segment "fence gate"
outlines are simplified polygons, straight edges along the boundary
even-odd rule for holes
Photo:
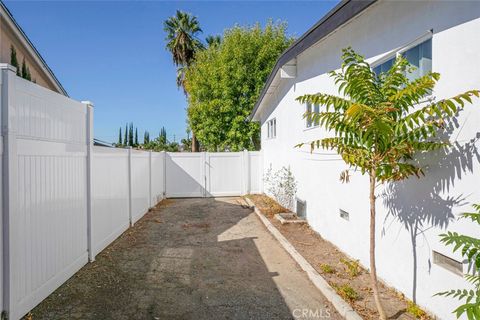
[[[219,152],[211,153],[207,152],[197,153],[167,153],[166,170],[166,196],[171,198],[178,197],[204,197],[227,196],[237,196],[252,192],[258,191],[259,185],[257,168],[260,164],[259,152]]]

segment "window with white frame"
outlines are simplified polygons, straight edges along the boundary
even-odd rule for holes
[[[271,139],[276,137],[276,118],[273,118],[267,122],[267,137]]]
[[[392,66],[396,58],[401,55],[414,67],[414,70],[410,70],[407,74],[407,78],[412,81],[431,72],[432,68],[432,41],[430,37],[429,39],[413,46],[402,49],[395,53],[394,56],[374,67],[373,70],[377,75],[387,72]]]
[[[306,106],[306,115],[307,113],[306,120],[306,128],[310,128],[315,127],[319,125],[319,119],[312,119],[312,115],[314,114],[318,114],[319,112],[320,107],[319,104],[315,104],[313,105],[309,103],[307,103]]]

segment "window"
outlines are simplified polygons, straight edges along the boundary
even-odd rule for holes
[[[312,113],[312,112],[316,114],[319,113],[320,106],[317,104],[313,105],[309,103],[307,103],[306,108],[306,113],[308,114]],[[306,127],[308,128],[315,127],[319,125],[319,119],[312,120],[311,116],[307,115],[306,120]]]
[[[407,73],[407,78],[410,80],[414,80],[432,71],[432,46],[431,39],[430,39],[406,51],[402,54],[409,62],[415,69]]]
[[[396,58],[401,55],[408,60],[411,66],[415,68],[407,73],[407,78],[411,81],[416,79],[428,73],[432,70],[432,42],[431,38],[419,44],[409,48],[401,50],[395,53],[395,56],[380,64],[373,68],[373,71],[378,75],[387,72],[392,66]]]
[[[275,138],[276,136],[276,118],[272,119],[267,122],[267,137],[270,138]]]
[[[377,75],[380,75],[380,73],[386,73],[392,66],[395,60],[395,58],[392,58],[375,67],[373,70]]]

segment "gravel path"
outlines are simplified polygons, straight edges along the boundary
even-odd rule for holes
[[[204,199],[186,199],[166,200],[149,213],[97,257],[95,262],[88,264],[32,311],[32,319],[260,319],[341,319],[333,308],[310,282],[305,274],[267,231],[252,211],[244,206],[240,198]]]

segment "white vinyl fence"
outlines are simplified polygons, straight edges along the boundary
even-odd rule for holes
[[[223,196],[236,196],[251,193],[259,193],[261,186],[261,169],[260,152],[245,152],[218,152],[212,153],[208,152],[196,153],[168,153],[166,161],[166,196],[171,198],[178,197],[200,197]]]
[[[2,170],[0,208],[2,214],[0,270],[1,277],[0,302],[9,319],[16,320],[22,317],[106,247],[129,227],[165,197],[189,197],[232,196],[261,192],[261,156],[259,152],[215,153],[180,153],[150,152],[93,146],[93,106],[87,102],[81,103],[56,93],[16,76],[14,67],[0,64],[0,85],[1,119],[0,162]]]

